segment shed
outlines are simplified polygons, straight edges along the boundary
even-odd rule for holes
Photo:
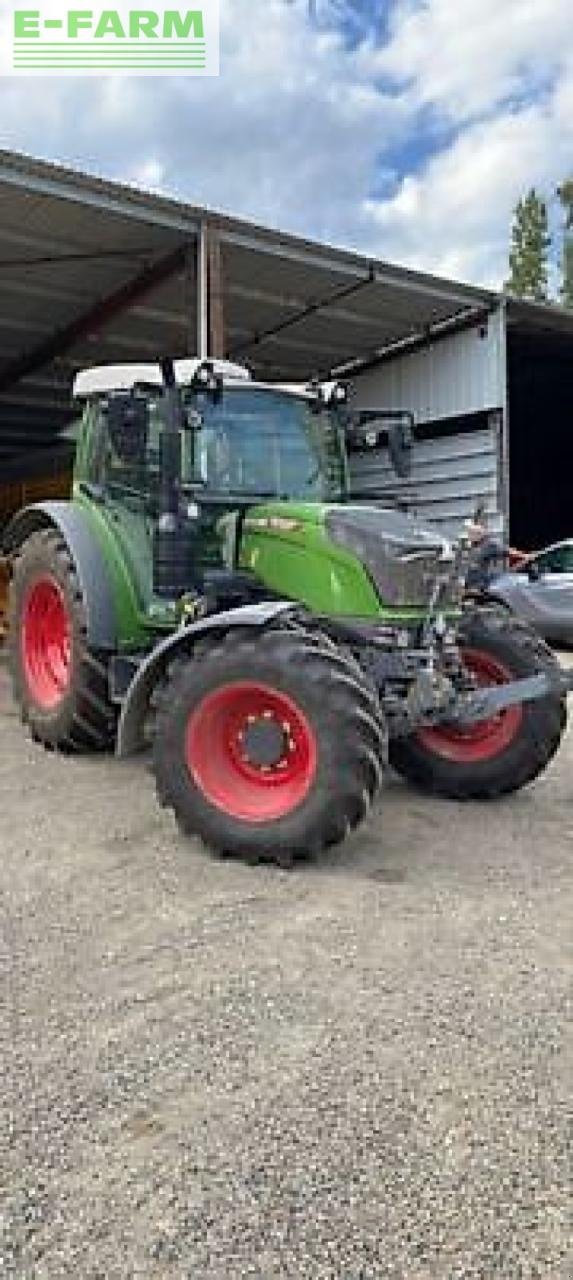
[[[191,354],[224,356],[246,363],[259,378],[303,380],[337,371],[351,378],[357,403],[413,408],[420,436],[413,476],[400,492],[402,500],[445,525],[457,524],[483,498],[494,521],[509,524],[515,540],[529,546],[570,531],[565,475],[568,421],[573,404],[573,315],[558,309],[511,302],[490,291],[405,269],[364,255],[314,242],[158,194],[103,179],[9,151],[0,151],[0,475],[14,496],[23,479],[55,480],[69,464],[71,449],[64,436],[74,412],[70,390],[74,372],[85,365]],[[363,455],[354,473],[357,491],[386,492],[389,480],[383,454]]]

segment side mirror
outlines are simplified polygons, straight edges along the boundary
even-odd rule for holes
[[[114,451],[122,461],[129,465],[144,465],[147,439],[148,421],[148,406],[145,399],[131,395],[113,397],[107,402],[106,412],[109,437]]]
[[[371,410],[360,410],[349,415],[346,427],[346,438],[349,451],[362,452],[379,447],[386,443],[394,472],[400,478],[407,478],[411,475],[412,461],[412,449],[414,441],[414,422],[413,415],[405,411]]]
[[[397,422],[391,426],[388,435],[388,448],[393,468],[398,478],[407,478],[411,475],[412,465],[412,456],[413,434],[410,424],[406,422]]]

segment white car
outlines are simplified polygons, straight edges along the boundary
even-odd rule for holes
[[[489,595],[510,607],[512,611],[526,620],[549,641],[573,646],[573,538],[555,544],[530,556],[522,567],[505,572],[490,582],[488,589]]]

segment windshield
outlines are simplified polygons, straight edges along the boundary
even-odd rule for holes
[[[312,410],[308,401],[279,391],[226,388],[219,403],[206,395],[188,391],[183,394],[187,423],[180,435],[182,488],[207,499],[289,498],[310,501],[340,501],[346,497],[346,460],[342,431],[336,414],[325,410]],[[90,437],[90,457],[84,460],[81,478],[93,480],[125,500],[156,501],[160,482],[160,442],[165,430],[165,397],[146,394],[113,402],[98,411]]]
[[[312,409],[308,401],[283,392],[242,388],[225,390],[218,404],[208,397],[191,394],[186,397],[191,430],[184,441],[183,484],[198,485],[217,494],[327,501],[339,501],[346,495],[346,464],[341,430],[336,415],[329,411]]]

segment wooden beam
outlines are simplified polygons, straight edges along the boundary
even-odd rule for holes
[[[184,265],[189,246],[185,243],[143,270],[135,277],[106,297],[99,300],[70,323],[43,340],[27,352],[13,360],[0,372],[0,394],[25,377],[65,353],[81,339],[105,327],[112,319],[174,274]],[[158,351],[156,355],[166,354]]]
[[[209,355],[222,360],[225,356],[224,280],[221,241],[219,236],[213,228],[208,228],[207,235],[208,312],[209,338]]]

